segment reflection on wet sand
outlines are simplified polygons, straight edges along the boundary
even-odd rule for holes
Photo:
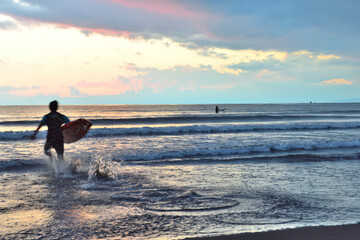
[[[20,210],[18,211],[13,211],[10,213],[1,214],[0,223],[0,232],[9,233],[15,233],[23,231],[40,227],[45,224],[51,219],[51,215],[49,212],[42,210]]]

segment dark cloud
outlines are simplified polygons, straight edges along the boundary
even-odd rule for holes
[[[87,0],[89,1],[75,0],[49,1],[45,0],[22,1],[29,3],[31,6],[25,6],[16,3],[11,0],[3,0],[0,4],[0,12],[14,16],[24,20],[56,23],[62,26],[73,26],[84,30],[87,35],[90,31],[106,33],[106,31],[113,32],[129,32],[133,37],[140,36],[148,38],[168,36],[179,37],[185,37],[198,31],[197,25],[193,23],[201,20],[193,19],[188,19],[186,16],[169,14],[149,11],[148,9],[134,7],[115,3],[115,1]]]
[[[108,0],[68,0],[54,1],[42,0],[22,1],[30,4],[29,6],[18,4],[11,0],[3,0],[0,4],[0,12],[14,16],[27,21],[35,21],[56,23],[62,26],[72,26],[80,28],[85,34],[95,33],[118,35],[134,38],[141,37],[146,39],[168,37],[182,43],[189,48],[195,48],[216,46],[237,49],[277,49],[292,51],[303,49],[328,53],[342,53],[356,56],[360,51],[360,33],[358,25],[360,21],[360,2],[356,0],[333,1],[329,0],[307,0],[299,1],[277,0],[273,1],[263,0],[232,0],[222,1],[214,0],[150,1],[119,1],[123,4]]]

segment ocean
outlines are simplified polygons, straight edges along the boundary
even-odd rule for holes
[[[306,226],[337,225],[360,222],[360,103],[314,104],[239,104],[219,105],[219,109],[226,109],[215,114],[215,105],[116,105],[60,106],[59,111],[71,119],[86,118],[94,124],[84,138],[75,143],[65,145],[65,166],[53,165],[43,151],[47,128],[43,127],[34,141],[28,139],[43,116],[49,112],[48,106],[0,106],[0,239],[180,239],[191,237],[265,231]]]

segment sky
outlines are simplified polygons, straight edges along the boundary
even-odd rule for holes
[[[360,101],[360,0],[304,0],[300,1],[278,0],[151,0],[63,0],[59,1],[39,0],[0,0],[0,105],[21,105],[36,104],[47,105],[49,101],[56,99],[62,104],[209,104],[242,103],[290,103]]]

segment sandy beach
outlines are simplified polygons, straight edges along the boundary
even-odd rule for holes
[[[301,240],[352,240],[359,239],[360,233],[360,224],[350,224],[352,225],[332,226],[310,227],[305,227],[294,229],[290,229],[271,231],[267,232],[251,233],[246,233],[233,235],[223,236],[206,237],[196,238],[186,238],[186,240],[196,240],[194,239],[203,240],[266,240],[282,239]]]

